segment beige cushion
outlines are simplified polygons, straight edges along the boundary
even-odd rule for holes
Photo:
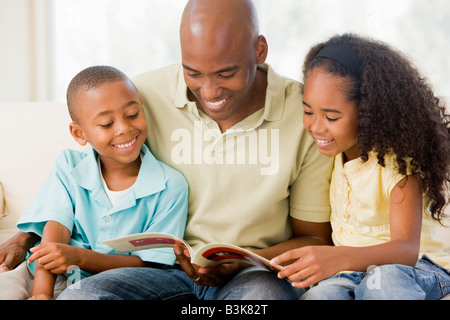
[[[70,134],[69,129],[70,118],[65,104],[57,103],[28,103],[24,104],[0,104],[0,134],[2,138],[2,152],[0,158],[0,182],[3,188],[5,203],[4,211],[17,217],[25,210],[36,194],[48,174],[51,167],[58,154],[65,148],[81,148],[74,140]]]
[[[32,280],[33,276],[26,263],[24,262],[13,270],[6,272],[0,274],[0,300],[23,300],[28,298],[31,292],[32,286]]]

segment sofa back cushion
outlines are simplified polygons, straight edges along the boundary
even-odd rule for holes
[[[35,196],[47,176],[52,165],[58,154],[66,148],[82,149],[72,137],[69,131],[70,118],[65,104],[61,103],[14,103],[10,104],[0,104],[0,135],[2,139],[2,151],[0,155],[0,183],[3,189],[4,201],[3,213],[19,217]]]

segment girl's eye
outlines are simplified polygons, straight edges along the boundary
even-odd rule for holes
[[[326,117],[329,122],[335,122],[340,119],[337,118],[334,118]]]
[[[305,110],[304,113],[306,115],[311,115],[314,113],[310,112],[309,112]]]

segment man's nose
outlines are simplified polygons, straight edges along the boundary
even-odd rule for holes
[[[221,96],[221,92],[222,92],[220,84],[220,81],[211,77],[207,77],[209,78],[205,78],[202,84],[201,89],[201,95],[204,100],[209,101],[213,101],[219,97]]]

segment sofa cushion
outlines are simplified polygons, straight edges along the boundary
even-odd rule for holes
[[[0,218],[4,213],[4,197],[2,184],[0,182]]]
[[[0,183],[3,189],[4,207],[3,212],[19,217],[33,199],[48,174],[51,167],[58,154],[65,148],[81,149],[70,134],[69,129],[70,118],[65,103],[14,103],[12,104],[0,104],[0,133],[2,137],[2,152],[0,158]]]

